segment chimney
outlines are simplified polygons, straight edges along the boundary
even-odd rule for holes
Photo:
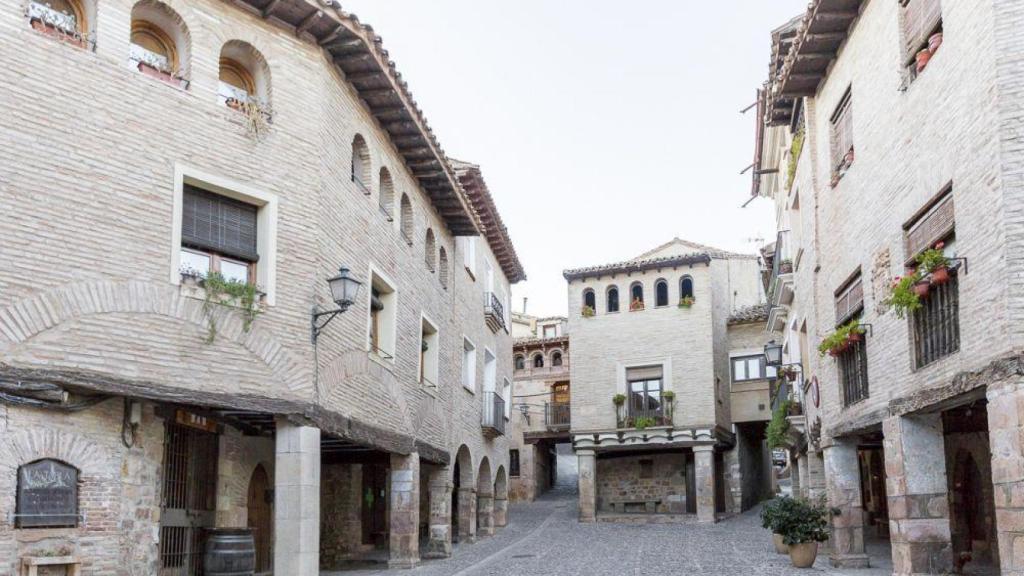
[[[523,302],[522,313],[525,315],[527,312],[527,305],[528,297],[523,297]]]

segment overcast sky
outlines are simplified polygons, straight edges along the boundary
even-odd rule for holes
[[[530,279],[513,288],[513,310],[521,311],[523,297],[529,297],[528,313],[540,315],[566,314],[567,294],[562,269],[627,260],[676,236],[734,251],[752,252],[775,234],[771,203],[762,199],[740,209],[749,196],[750,176],[738,173],[753,160],[754,113],[738,114],[755,100],[755,91],[767,77],[771,30],[804,11],[808,0],[653,1],[537,0],[342,0],[342,7],[375,28],[449,156],[479,164]]]

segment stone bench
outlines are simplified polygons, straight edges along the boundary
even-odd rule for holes
[[[619,499],[617,500],[610,500],[609,502],[612,512],[626,513],[628,512],[627,507],[631,505],[643,505],[645,513],[653,514],[657,512],[657,508],[661,501],[660,499]]]
[[[39,570],[39,566],[64,566],[66,571],[67,576],[79,576],[81,568],[80,560],[73,556],[31,556],[29,557],[22,557],[22,576],[37,576]]]

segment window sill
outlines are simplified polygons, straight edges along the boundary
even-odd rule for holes
[[[471,395],[476,395],[475,386],[472,388],[466,387],[464,384],[462,387],[463,391],[464,391]]]
[[[181,77],[177,77],[167,72],[163,71],[141,62],[135,62],[134,68],[142,75],[158,81],[177,90],[186,91],[190,84],[189,80]]]
[[[464,268],[469,277],[475,282],[476,280],[476,276],[474,272],[469,268],[464,266]]]
[[[386,357],[372,350],[368,350],[367,353],[369,359],[373,362],[381,366],[389,371],[393,370],[395,362],[393,357]]]
[[[205,282],[204,278],[188,274],[182,274],[179,286],[179,292],[182,296],[205,301],[207,298],[207,292],[204,286]],[[264,310],[270,306],[267,303],[267,294],[257,288],[256,293],[256,308],[260,310]],[[225,299],[215,302],[217,304],[237,308],[244,308],[239,298]]]

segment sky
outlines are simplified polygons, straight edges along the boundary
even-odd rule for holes
[[[627,260],[676,237],[749,254],[774,237],[773,204],[762,198],[741,209],[750,194],[750,174],[738,174],[753,160],[754,112],[738,113],[756,100],[755,90],[767,79],[771,30],[806,10],[807,0],[654,1],[568,0],[342,0],[342,7],[376,30],[449,157],[479,164],[529,279],[514,286],[512,308],[522,312],[524,297],[528,298],[527,313],[541,316],[567,314],[565,269]]]

